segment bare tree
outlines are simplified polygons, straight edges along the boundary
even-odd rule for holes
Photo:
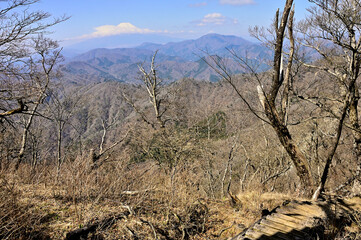
[[[57,145],[56,155],[57,169],[57,173],[59,176],[61,166],[64,161],[65,156],[63,148],[64,132],[67,126],[72,127],[71,121],[74,113],[80,100],[80,96],[76,93],[80,90],[78,89],[75,91],[66,91],[63,86],[59,84],[53,88],[49,92],[49,99],[47,102],[47,107],[45,111],[48,117],[54,124],[56,129]]]
[[[287,0],[282,15],[277,11],[273,26],[272,32],[274,36],[273,42],[269,45],[273,46],[274,55],[270,75],[271,81],[263,81],[263,78],[269,75],[257,72],[248,60],[240,57],[230,48],[230,52],[243,69],[248,69],[249,74],[257,81],[258,85],[257,89],[260,100],[262,104],[262,111],[256,110],[236,83],[236,77],[228,71],[226,64],[222,59],[217,56],[210,56],[211,61],[207,62],[223,79],[231,85],[241,99],[245,102],[247,107],[260,119],[270,124],[277,134],[279,141],[287,152],[297,170],[297,174],[300,179],[302,187],[309,193],[313,185],[313,178],[311,174],[311,170],[307,159],[298,146],[297,142],[292,137],[287,124],[289,99],[289,92],[293,75],[292,76],[293,57],[294,51],[293,22],[294,10],[292,10],[293,0]],[[287,31],[290,39],[290,50],[288,54],[289,57],[287,63],[286,72],[283,71],[283,63],[284,41]],[[257,28],[252,32],[257,36],[258,29]],[[265,117],[261,114],[264,113]]]
[[[27,140],[28,133],[34,118],[36,115],[39,107],[43,102],[47,95],[48,90],[52,72],[54,68],[60,57],[60,51],[62,50],[57,50],[57,43],[49,39],[44,38],[43,36],[39,36],[39,38],[34,41],[35,49],[38,55],[38,59],[34,59],[31,55],[28,65],[29,67],[28,72],[28,76],[37,89],[32,97],[32,102],[33,106],[29,112],[28,111],[29,116],[26,120],[25,125],[23,129],[22,139],[19,153],[17,162],[15,166],[17,170],[23,159]]]
[[[267,90],[260,85],[258,88],[261,102],[263,102],[265,112],[270,124],[276,132],[281,143],[287,152],[294,164],[297,170],[297,174],[299,177],[303,186],[304,187],[309,190],[313,187],[313,179],[308,161],[299,148],[298,145],[292,137],[287,125],[287,119],[289,99],[289,93],[291,82],[291,73],[293,62],[294,47],[293,26],[293,22],[294,10],[291,10],[293,1],[287,1],[281,18],[278,11],[277,11],[274,24],[275,39],[275,43],[273,63],[272,80],[270,88]],[[283,49],[285,34],[287,25],[290,42],[290,46],[289,57],[285,73],[283,73]],[[279,94],[281,98],[280,107],[277,107],[277,97]],[[283,93],[280,92],[282,85],[284,90]]]
[[[29,41],[36,36],[45,32],[50,27],[66,20],[66,17],[57,18],[47,22],[51,15],[42,11],[28,11],[29,6],[39,2],[39,0],[6,0],[1,2],[0,16],[1,20],[0,27],[0,90],[0,120],[6,118],[12,115],[29,111],[29,106],[34,104],[33,97],[39,89],[29,76],[29,58],[40,51],[42,51],[45,57],[45,52],[40,49],[40,41],[31,45]],[[48,42],[47,47],[53,47],[53,43]],[[43,38],[41,44],[45,43]]]
[[[122,138],[118,140],[111,143],[107,144],[108,146],[106,148],[106,142],[108,131],[118,123],[118,117],[117,115],[112,118],[109,120],[104,119],[104,118],[103,114],[100,118],[102,127],[102,135],[101,140],[99,146],[99,151],[97,152],[93,149],[92,148],[90,152],[91,164],[91,170],[98,168],[108,160],[111,154],[110,154],[115,147],[122,143],[126,142],[126,141],[129,131],[124,134]],[[110,153],[107,155],[105,154]]]
[[[340,141],[344,125],[351,129],[354,137],[354,150],[359,167],[359,161],[361,146],[361,132],[358,114],[359,91],[357,84],[361,60],[360,50],[361,46],[361,3],[357,0],[311,0],[315,5],[309,10],[310,16],[298,25],[296,37],[294,34],[292,2],[287,0],[282,16],[277,11],[273,27],[267,31],[263,28],[255,27],[250,31],[254,36],[265,43],[269,47],[274,50],[274,56],[272,64],[272,70],[268,73],[260,73],[256,71],[248,60],[240,57],[233,50],[229,50],[242,67],[246,67],[251,75],[258,83],[257,91],[263,110],[258,112],[237,85],[234,76],[228,70],[225,62],[217,56],[209,56],[212,61],[208,64],[230,84],[252,112],[260,119],[271,125],[277,134],[278,138],[295,165],[303,187],[310,190],[314,186],[308,159],[291,135],[289,129],[289,110],[291,95],[296,96],[300,99],[313,104],[326,112],[336,120],[335,129],[330,125],[330,131],[335,132],[335,136],[332,140],[331,146],[325,158],[325,164],[317,190],[314,194],[314,198],[318,197],[324,190],[330,167]],[[337,85],[339,89],[335,97],[335,91],[329,96],[322,96],[322,92],[317,92],[312,96],[303,96],[296,93],[292,87],[298,69],[300,65],[316,70],[316,74],[322,72],[327,74],[333,83]],[[296,53],[300,46],[308,47],[314,50],[308,52],[313,54],[313,62],[306,61]],[[285,71],[283,69],[283,57],[286,53],[288,57],[287,64]],[[288,53],[284,43],[288,31]],[[361,175],[360,166],[355,176]],[[271,34],[275,34],[272,39],[266,38]],[[299,44],[296,48],[295,41]],[[349,122],[345,121],[348,116]]]
[[[163,103],[164,99],[160,94],[161,90],[161,79],[158,78],[155,62],[155,59],[158,51],[156,51],[153,56],[151,62],[149,72],[144,67],[144,63],[138,66],[139,70],[141,74],[141,79],[143,82],[149,97],[149,101],[152,106],[154,110],[154,114],[156,119],[156,123],[150,120],[143,111],[139,109],[131,99],[123,93],[124,98],[142,118],[144,122],[152,126],[153,130],[157,128],[157,124],[160,128],[164,128],[167,121],[164,115],[167,110]]]
[[[46,22],[50,17],[50,14],[42,11],[29,11],[29,6],[38,2],[40,0],[7,0],[1,2],[0,16],[1,20],[0,25],[0,91],[0,123],[6,122],[11,123],[14,115],[22,113],[25,121],[22,136],[16,167],[17,168],[23,159],[28,133],[34,118],[38,113],[39,106],[44,101],[54,67],[60,58],[60,51],[55,49],[58,47],[57,43],[43,36],[47,29],[52,26],[66,20],[66,16]]]
[[[303,96],[303,99],[307,100],[327,111],[338,120],[338,125],[336,131],[336,136],[331,151],[328,155],[318,190],[314,195],[315,199],[324,189],[333,157],[335,153],[341,136],[343,125],[345,125],[351,129],[354,137],[354,155],[358,166],[357,175],[360,175],[361,139],[361,130],[359,120],[358,112],[359,90],[357,84],[360,70],[361,58],[361,2],[358,0],[310,0],[314,5],[309,11],[310,15],[303,21],[299,25],[298,30],[300,37],[298,40],[304,46],[312,49],[314,54],[316,53],[319,60],[317,63],[307,63],[301,59],[297,59],[306,66],[316,70],[316,71],[326,73],[334,84],[340,89],[327,99],[321,96]],[[340,103],[338,108],[330,107],[326,104],[336,105]],[[346,123],[347,114],[350,124]],[[328,99],[334,99],[332,102]]]

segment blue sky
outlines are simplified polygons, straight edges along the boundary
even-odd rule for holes
[[[55,17],[64,15],[71,16],[69,20],[54,27],[52,37],[63,42],[63,44],[67,45],[92,39],[99,39],[111,36],[120,36],[124,35],[138,37],[142,35],[143,37],[157,35],[178,39],[193,39],[209,33],[215,33],[240,36],[249,39],[248,28],[254,25],[269,26],[277,8],[282,8],[285,0],[42,0],[36,6],[36,8],[49,12]],[[311,5],[307,0],[295,0],[296,8],[296,19],[301,19],[306,13],[305,9]]]

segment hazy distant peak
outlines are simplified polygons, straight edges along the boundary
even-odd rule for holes
[[[235,40],[239,42],[249,42],[241,37],[233,35],[223,35],[215,33],[209,33],[197,39],[197,40],[208,39],[217,39],[226,41],[233,40],[233,41]]]
[[[140,48],[147,48],[145,49],[150,48],[159,48],[163,46],[164,46],[164,44],[160,44],[148,42],[145,42],[143,43],[139,46],[137,47]]]
[[[227,49],[232,49],[241,56],[246,56],[253,59],[263,59],[267,57],[267,49],[258,44],[255,44],[236,36],[228,36],[211,33],[197,39],[175,42],[169,42],[165,44],[159,44],[147,42],[142,44],[136,48],[115,48],[111,49],[105,48],[97,48],[80,55],[71,60],[79,62],[69,62],[64,69],[67,73],[68,79],[78,79],[78,81],[95,81],[99,82],[106,81],[118,81],[133,82],[139,80],[138,71],[138,64],[146,62],[145,66],[149,66],[149,63],[156,50],[159,50],[156,60],[159,76],[163,80],[170,82],[185,78],[192,78],[213,81],[218,81],[219,77],[205,62],[202,58],[208,59],[205,51],[212,55],[216,55],[227,58],[232,73],[240,73],[245,70],[238,67],[240,66],[230,59],[231,55]],[[83,65],[79,61],[84,63]]]
[[[201,37],[197,39],[180,41],[178,42],[171,42],[164,44],[144,43],[137,48],[141,49],[145,49],[153,51],[159,50],[159,54],[160,53],[171,56],[178,56],[190,61],[194,61],[198,60],[200,55],[204,55],[203,51],[209,52],[213,54],[219,54],[223,55],[227,54],[226,48],[235,48],[240,49],[243,51],[251,46],[259,46],[258,44],[252,43],[240,37],[231,35],[223,35],[214,33],[210,33]]]
[[[125,56],[129,57],[134,56],[133,60],[137,59],[137,61],[144,61],[146,56],[152,55],[154,53],[150,50],[145,49],[129,48],[116,48],[112,49],[102,48],[98,48],[89,51],[78,56],[72,59],[75,61],[87,61],[92,60],[98,58],[106,58],[110,59],[114,58],[117,59],[122,56],[124,57]]]

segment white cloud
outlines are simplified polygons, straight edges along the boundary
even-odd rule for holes
[[[221,25],[225,23],[226,21],[226,17],[219,13],[212,13],[205,15],[200,21],[198,24],[198,26],[204,26],[208,24],[212,24]]]
[[[164,31],[159,31],[151,30],[146,28],[142,29],[137,27],[130,23],[121,23],[117,25],[103,25],[95,28],[93,33],[83,35],[79,37],[76,38],[79,39],[87,39],[104,37],[117,35],[126,34],[146,34],[159,32],[163,32]]]
[[[255,4],[255,1],[253,0],[220,0],[220,3],[226,5],[246,5]]]
[[[236,19],[229,18],[225,16],[224,16],[220,13],[211,13],[206,15],[200,20],[193,21],[192,23],[195,24],[200,27],[209,26],[215,26],[230,25],[234,25],[238,24],[238,20]]]

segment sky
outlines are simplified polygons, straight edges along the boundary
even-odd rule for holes
[[[124,37],[123,45],[129,46],[139,44],[138,41],[152,40],[157,36],[163,36],[157,41],[167,41],[167,39],[194,39],[209,33],[215,33],[240,36],[250,40],[248,30],[249,26],[270,26],[277,8],[283,9],[285,0],[42,0],[31,8],[42,10],[51,13],[53,17],[59,17],[65,15],[71,18],[67,21],[59,24],[51,29],[54,33],[50,37],[60,41],[62,45],[67,46],[92,40],[100,40],[112,36]],[[302,19],[306,13],[306,9],[310,4],[307,0],[295,0],[296,20]]]

